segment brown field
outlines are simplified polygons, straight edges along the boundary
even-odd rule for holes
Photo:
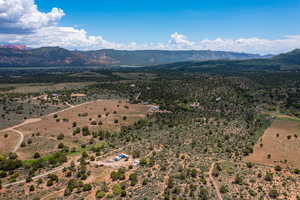
[[[58,113],[56,118],[54,118],[54,113],[49,115],[36,122],[17,127],[16,129],[22,132],[25,138],[23,142],[27,143],[30,138],[31,144],[19,149],[18,154],[20,158],[26,159],[31,158],[34,152],[40,152],[41,154],[45,154],[57,150],[57,145],[62,142],[70,147],[78,147],[80,144],[87,143],[93,136],[82,136],[82,131],[74,137],[73,134],[73,130],[77,128],[73,128],[73,122],[77,123],[76,127],[81,128],[87,126],[90,132],[101,130],[116,132],[120,131],[121,127],[130,125],[146,116],[149,110],[149,106],[138,104],[130,104],[125,101],[115,100],[100,100],[90,103],[88,103],[74,107]],[[64,140],[57,140],[58,134],[64,134]],[[86,116],[79,116],[79,114],[84,114],[85,112]],[[126,121],[122,118],[126,116]],[[92,122],[96,122],[93,126]],[[98,123],[102,121],[102,125]],[[40,136],[36,136],[38,132]]]
[[[283,120],[275,120],[270,127],[266,130],[264,134],[258,141],[254,148],[254,153],[244,159],[247,161],[273,166],[278,165],[285,167],[300,168],[300,161],[299,157],[300,153],[300,122],[296,120],[290,120],[287,119]]]
[[[0,150],[1,154],[8,154],[8,153],[13,151],[20,138],[20,135],[17,133],[13,131],[3,131],[5,132],[0,132]],[[4,135],[7,134],[8,134],[8,137],[5,138]]]

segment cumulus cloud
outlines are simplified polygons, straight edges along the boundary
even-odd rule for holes
[[[104,48],[121,48],[120,44],[115,43],[104,40],[101,36],[88,36],[87,32],[83,29],[76,29],[72,27],[66,27],[50,26],[48,27],[44,27],[35,31],[34,33],[30,34],[0,34],[0,41],[6,41],[11,44],[24,44],[33,48],[37,47],[46,46],[58,46],[70,49],[79,49],[84,50]]]
[[[177,32],[170,35],[170,40],[165,42],[157,43],[146,43],[142,44],[133,42],[128,44],[122,44],[109,41],[100,36],[90,36],[85,30],[72,27],[63,27],[58,25],[59,21],[65,14],[63,10],[58,8],[53,8],[50,12],[46,13],[40,12],[35,4],[34,0],[0,0],[0,43],[20,44],[24,44],[30,47],[53,46],[60,46],[68,49],[93,50],[105,48],[122,49],[134,50],[143,49],[174,50],[214,50],[227,51],[244,52],[266,54],[275,54],[289,51],[296,48],[300,48],[300,35],[286,36],[280,39],[271,40],[262,38],[251,38],[229,39],[219,38],[211,40],[206,39],[197,41],[191,41],[184,35]]]
[[[191,47],[194,45],[194,42],[188,40],[186,36],[182,34],[180,34],[176,32],[170,35],[171,39],[169,40],[169,44],[175,48],[178,49],[183,48],[183,49]]]
[[[64,15],[63,9],[56,8],[52,8],[51,12],[45,13],[39,11],[36,4],[35,4],[34,0],[0,0],[0,29],[2,33],[20,33],[33,32],[41,28],[56,24]]]

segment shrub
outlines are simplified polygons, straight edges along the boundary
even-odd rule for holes
[[[86,126],[82,128],[82,132],[83,136],[87,136],[90,135],[90,132],[87,126]]]
[[[40,158],[40,154],[37,152],[35,152],[33,156],[34,159]]]
[[[196,169],[192,169],[191,172],[191,176],[194,178],[196,178],[197,174],[197,170]]]
[[[248,168],[252,168],[253,167],[253,163],[249,162],[246,163],[246,164]]]
[[[294,169],[293,173],[294,172],[296,174],[300,174],[300,169]]]
[[[202,188],[201,188],[199,192],[199,199],[202,200],[208,200],[209,194],[207,190],[208,189]]]
[[[112,188],[114,196],[115,195],[116,196],[121,195],[122,191],[122,189],[120,185],[121,184],[114,184]]]
[[[218,177],[219,175],[219,170],[216,168],[214,168],[212,172],[212,174],[214,177]]]
[[[26,178],[26,183],[28,183],[32,181],[32,178],[30,176]]]
[[[140,152],[136,150],[137,151],[133,151],[132,154],[133,158],[139,158],[140,156]]]
[[[77,122],[75,120],[72,124],[72,126],[73,128],[77,126]]]
[[[21,143],[21,147],[26,147],[26,143],[24,141]]]
[[[267,172],[264,178],[265,181],[267,181],[271,182],[273,179],[273,174],[269,172]]]
[[[47,181],[47,186],[49,187],[53,185],[53,181],[51,179]]]
[[[142,166],[146,166],[147,164],[148,163],[146,158],[142,158],[141,160],[140,158],[140,165]]]
[[[121,197],[126,197],[127,194],[125,190],[122,190],[121,193]]]
[[[227,186],[226,185],[222,185],[220,188],[220,192],[223,193],[223,194],[228,192]]]
[[[243,183],[243,179],[238,173],[235,177],[235,179],[233,183],[236,184],[242,185],[241,184]]]
[[[63,143],[59,143],[58,148],[60,149],[64,148],[64,144]]]
[[[8,156],[10,158],[8,159],[15,160],[16,160],[18,156],[17,155],[16,153],[10,152]]]
[[[30,192],[33,192],[35,189],[33,185],[31,185],[29,189]]]
[[[84,184],[83,187],[83,191],[90,191],[92,188],[91,184]]]
[[[277,171],[281,171],[282,170],[281,166],[277,165],[275,167],[276,172]]]
[[[269,196],[270,197],[274,199],[278,197],[279,195],[278,191],[276,189],[272,189],[271,191],[270,189]]]
[[[134,173],[129,176],[129,180],[131,181],[131,186],[132,186],[136,185],[138,180],[137,179],[137,175],[138,174]]]
[[[80,128],[78,126],[77,128],[73,130],[73,135],[79,134],[80,132]]]
[[[145,178],[142,183],[143,185],[147,185],[149,181],[147,178]]]
[[[32,139],[28,139],[27,143],[28,145],[32,144]]]
[[[105,197],[106,193],[103,191],[98,190],[96,193],[96,198],[101,199]]]
[[[63,140],[64,138],[64,134],[60,133],[57,137],[57,140]]]

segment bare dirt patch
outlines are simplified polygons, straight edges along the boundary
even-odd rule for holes
[[[8,154],[8,153],[13,151],[15,146],[16,146],[20,138],[20,135],[17,133],[13,131],[2,131],[4,132],[0,132],[0,150],[1,154]],[[8,137],[5,137],[6,136]]]
[[[286,167],[300,168],[300,162],[299,158],[300,152],[300,122],[296,120],[289,120],[275,120],[270,127],[266,130],[264,134],[258,141],[254,148],[254,153],[244,159],[247,161],[273,166],[278,165]]]

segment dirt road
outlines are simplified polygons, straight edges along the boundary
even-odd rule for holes
[[[224,161],[219,161],[217,162],[213,162],[210,168],[209,173],[209,178],[210,180],[213,184],[214,188],[215,188],[218,200],[223,200],[222,196],[220,192],[218,184],[214,179],[212,173],[216,163],[219,163]]]
[[[38,175],[32,178],[32,180],[37,180],[37,179],[45,177],[49,175],[50,174],[63,170],[64,166],[59,166],[61,167],[58,167],[45,173]],[[6,188],[7,187],[14,186],[12,185],[17,185],[21,184],[26,183],[26,180],[25,179],[15,182],[2,185],[2,187]]]

